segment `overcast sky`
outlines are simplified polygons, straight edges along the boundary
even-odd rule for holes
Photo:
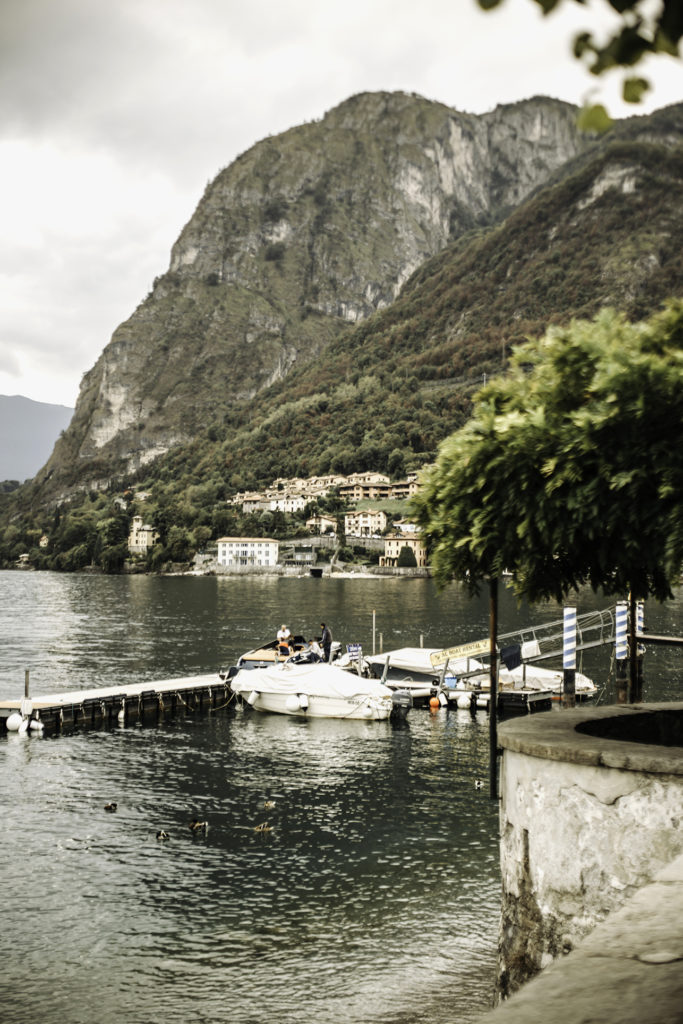
[[[661,57],[645,67],[656,87],[639,109],[620,105],[617,83],[603,85],[569,56],[573,33],[612,22],[605,0],[592,0],[593,15],[569,0],[548,18],[529,0],[506,0],[496,12],[483,14],[474,0],[3,0],[0,27],[0,393],[74,406],[82,374],[91,368],[116,328],[148,293],[154,277],[166,271],[173,242],[194,211],[207,182],[240,153],[264,137],[319,117],[349,96],[368,89],[412,91],[464,111],[482,113],[502,103],[544,94],[579,104],[587,97],[607,103],[613,116],[649,111],[683,99],[683,62]]]

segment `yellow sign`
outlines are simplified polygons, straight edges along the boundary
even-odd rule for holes
[[[490,650],[490,642],[487,638],[486,640],[476,641],[435,652],[430,655],[430,659],[433,666],[446,663],[452,659],[458,659],[488,654]]]

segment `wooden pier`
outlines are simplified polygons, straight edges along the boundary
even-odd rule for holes
[[[148,681],[120,686],[96,688],[80,691],[71,691],[12,700],[0,698],[0,730],[6,731],[9,716],[20,715],[25,729],[53,734],[78,728],[99,728],[111,725],[127,725],[137,723],[154,724],[167,716],[182,715],[221,710],[234,706],[234,696],[228,684],[215,674],[158,681]]]

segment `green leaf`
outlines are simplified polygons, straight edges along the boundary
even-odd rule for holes
[[[644,78],[636,77],[631,77],[624,80],[622,93],[624,101],[630,103],[637,103],[641,102],[643,96],[651,87],[650,82]]]
[[[611,129],[613,122],[603,104],[595,104],[590,106],[585,106],[580,112],[577,119],[577,124],[580,131],[591,133],[603,133]]]

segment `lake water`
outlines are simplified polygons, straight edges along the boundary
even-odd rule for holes
[[[113,729],[42,738],[10,735],[0,739],[3,814],[2,1017],[5,1024],[92,1024],[299,1022],[303,1024],[447,1024],[472,1021],[488,1008],[493,984],[500,896],[497,807],[474,782],[488,774],[488,721],[483,713],[412,710],[405,727],[373,722],[302,720],[243,711],[175,718],[156,727]],[[407,645],[446,646],[487,636],[487,599],[471,599],[455,585],[438,596],[431,581],[403,579],[109,577],[0,572],[0,696],[22,697],[26,667],[34,694],[213,672],[288,623],[293,631],[314,635],[325,618],[337,639],[372,649],[373,623],[385,649]],[[678,656],[667,647],[646,654],[646,699],[680,699]],[[501,632],[562,617],[556,605],[520,609],[505,591],[501,599]],[[683,590],[674,602],[646,609],[646,629],[681,634]],[[608,679],[611,654],[606,648],[588,654],[581,669],[602,683]],[[207,836],[193,836],[186,825],[194,815],[210,822]],[[578,600],[579,613],[607,605],[587,592]],[[259,834],[254,826],[268,819],[273,831]],[[159,828],[171,834],[167,843],[155,840]],[[103,811],[109,801],[117,801],[116,814]]]

